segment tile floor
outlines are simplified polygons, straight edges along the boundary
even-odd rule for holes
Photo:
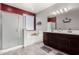
[[[3,54],[2,55],[67,55],[65,53],[58,51],[59,50],[54,49],[44,45],[42,42],[41,42],[29,46],[24,48],[21,48],[13,51],[10,51]],[[43,49],[47,47],[47,50],[46,49]],[[43,47],[45,47],[43,48]]]

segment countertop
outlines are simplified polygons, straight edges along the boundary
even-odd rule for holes
[[[52,32],[46,31],[50,33],[55,33],[66,34],[77,35],[79,35],[79,30],[53,30]]]

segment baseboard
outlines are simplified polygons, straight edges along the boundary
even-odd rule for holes
[[[7,49],[0,50],[0,54],[2,54],[6,52],[7,52],[18,49],[18,48],[22,48],[23,46],[24,45],[20,45],[18,46]]]

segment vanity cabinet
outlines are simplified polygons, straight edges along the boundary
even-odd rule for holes
[[[74,35],[68,34],[56,33],[44,32],[43,35],[43,40],[44,44],[56,49],[57,49],[66,53],[71,54],[79,54],[79,35]]]

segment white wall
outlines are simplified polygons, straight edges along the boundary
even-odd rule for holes
[[[41,14],[37,14],[36,19],[36,31],[41,31],[42,32],[47,31],[47,17],[45,15]],[[41,25],[37,25],[37,24],[40,20],[42,23]]]
[[[48,16],[50,16],[53,11],[59,10],[60,8],[62,9],[62,8],[70,7],[74,9],[74,8],[79,8],[79,4],[76,3],[75,5],[74,3],[57,3],[57,4],[55,4],[54,6],[52,6],[40,12],[37,14],[37,17],[36,17],[36,24],[38,21],[41,21],[42,22],[42,25],[41,26],[36,26],[37,31],[43,31],[44,32],[44,31],[47,31],[47,18],[48,18]],[[79,10],[78,9],[76,13],[74,11],[72,15],[72,12],[68,13],[68,16],[70,16],[73,19],[73,21],[71,25],[74,23],[75,24],[74,26],[77,25],[77,27],[76,28],[79,29],[78,25],[79,25],[77,21],[78,21],[79,18],[78,17],[79,17],[78,15],[79,15]],[[60,25],[59,25],[59,23],[58,23],[60,21],[61,18],[59,16],[57,16],[57,22],[58,24],[57,25],[58,28],[59,26],[64,26],[60,24]],[[63,17],[65,14],[64,15],[61,15]],[[76,22],[74,22],[74,19]],[[60,19],[58,19],[59,17]],[[77,22],[77,24],[75,24]],[[75,28],[75,27],[72,27]],[[78,13],[77,12],[78,12]],[[74,14],[75,13],[75,14]],[[76,14],[77,13],[77,14]],[[75,14],[76,14],[76,15]],[[74,16],[74,17],[73,16]],[[77,21],[76,21],[77,20]],[[63,27],[64,28],[64,27]]]
[[[57,18],[57,29],[62,28],[60,29],[67,30],[70,28],[73,30],[79,30],[79,8],[72,10],[68,12],[61,15],[58,15]],[[70,18],[71,18],[71,22],[67,23],[63,23],[63,19],[67,18],[65,17]]]
[[[54,7],[52,6],[38,13],[37,12],[36,19],[36,24],[39,20],[40,22],[41,20],[42,24],[41,26],[36,25],[36,30],[38,31],[42,31],[43,32],[47,31],[47,19],[48,17],[52,12],[53,11],[57,9],[62,6],[64,5],[61,4],[55,4],[56,7]],[[60,5],[60,6],[59,7],[59,5]]]

